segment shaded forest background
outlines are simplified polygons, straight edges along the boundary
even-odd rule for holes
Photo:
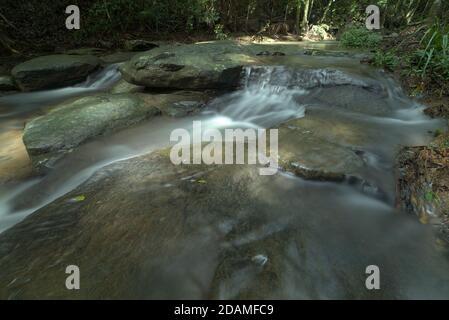
[[[171,39],[186,40],[192,37],[208,37],[222,39],[234,34],[271,34],[282,33],[303,34],[313,25],[321,25],[335,33],[349,25],[364,24],[366,16],[365,10],[368,5],[375,4],[381,8],[382,27],[393,30],[428,19],[447,19],[449,15],[449,1],[437,0],[305,0],[57,0],[33,0],[29,1],[3,0],[0,10],[0,26],[2,51],[10,52],[16,48],[38,49],[49,49],[53,46],[73,46],[89,44],[107,43],[112,46],[117,46],[122,39],[137,37],[156,40],[167,40]],[[78,5],[81,12],[81,29],[68,31],[65,27],[65,8],[72,3]]]

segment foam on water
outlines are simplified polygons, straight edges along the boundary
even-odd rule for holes
[[[235,126],[237,122],[239,125],[265,127],[267,128],[293,118],[302,118],[305,114],[305,106],[298,103],[298,97],[305,95],[307,91],[298,87],[291,88],[286,85],[280,85],[272,84],[272,79],[275,75],[278,76],[279,72],[282,67],[248,67],[244,69],[245,75],[242,82],[243,88],[237,91],[216,99],[210,106],[211,109],[220,110],[218,117],[225,117],[233,120],[234,124],[229,123],[230,126]],[[253,75],[256,71],[257,75]]]

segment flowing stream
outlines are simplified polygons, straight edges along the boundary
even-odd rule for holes
[[[432,226],[420,224],[417,218],[397,211],[395,204],[394,156],[401,145],[421,145],[430,142],[432,131],[444,125],[438,120],[432,120],[423,115],[422,106],[405,96],[398,85],[383,72],[361,65],[355,59],[330,57],[277,57],[266,66],[247,68],[241,89],[214,99],[200,115],[184,118],[157,117],[141,124],[106,137],[101,137],[80,147],[65,158],[46,176],[0,186],[0,232],[7,230],[34,212],[81,185],[102,167],[115,162],[151,152],[170,145],[170,132],[177,128],[192,129],[192,120],[201,120],[206,128],[273,128],[293,119],[313,119],[318,133],[325,135],[332,126],[329,139],[351,149],[364,160],[365,166],[356,173],[358,180],[339,183],[307,181],[283,171],[264,184],[264,196],[254,200],[272,211],[256,221],[252,230],[235,238],[233,245],[237,248],[251,242],[257,243],[278,233],[287,238],[279,255],[273,253],[272,249],[262,250],[251,259],[260,265],[275,260],[280,271],[276,279],[281,285],[274,290],[261,289],[260,293],[269,298],[366,298],[364,284],[366,265],[380,265],[382,285],[387,292],[378,297],[397,298],[449,298],[449,263],[447,251],[437,244]],[[0,98],[2,130],[17,129],[26,120],[48,107],[67,99],[106,90],[120,78],[115,66],[110,66],[81,85],[62,89],[13,95]],[[180,256],[189,258],[174,264],[154,277],[154,292],[145,296],[151,298],[199,298],[204,297],[186,277],[187,270],[198,270],[197,281],[207,284],[216,267],[218,257],[212,255],[207,259],[200,258],[197,246],[205,240],[193,240],[189,249]],[[226,278],[220,278],[218,298],[234,298],[253,284],[257,270],[245,267],[230,270]],[[332,77],[329,70],[334,68],[348,75],[339,86],[329,82]],[[226,222],[229,227],[239,222],[231,218]],[[318,69],[322,71],[303,73],[302,69]],[[349,279],[360,279],[359,288]],[[350,137],[340,141],[339,133]],[[315,150],[321,150],[318,142]],[[308,245],[301,247],[302,240]]]

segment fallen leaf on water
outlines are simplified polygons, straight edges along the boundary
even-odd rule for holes
[[[70,199],[69,201],[72,202],[80,202],[85,200],[86,199],[85,195],[79,195],[75,197]]]

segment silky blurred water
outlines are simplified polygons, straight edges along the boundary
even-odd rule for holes
[[[309,182],[283,172],[261,184],[254,205],[263,207],[267,211],[256,220],[250,232],[238,234],[230,245],[238,252],[246,245],[260,243],[276,234],[282,235],[281,252],[273,253],[273,249],[261,250],[252,261],[270,263],[274,258],[281,271],[277,276],[282,287],[268,294],[267,298],[357,298],[364,289],[362,280],[360,287],[354,288],[354,283],[345,283],[345,277],[354,279],[354,273],[364,280],[364,265],[379,264],[386,274],[382,282],[389,290],[385,297],[420,298],[449,298],[449,265],[446,251],[436,245],[432,227],[419,224],[416,218],[397,211],[395,205],[394,157],[400,145],[421,145],[430,142],[431,131],[442,126],[442,122],[430,119],[423,115],[422,106],[406,97],[398,85],[384,73],[360,64],[357,60],[346,58],[316,57],[285,57],[256,68],[246,67],[241,88],[212,100],[201,115],[179,119],[160,117],[106,137],[101,137],[80,147],[65,158],[47,175],[0,189],[0,232],[8,229],[28,215],[82,184],[101,168],[117,161],[148,153],[170,145],[170,131],[179,128],[192,129],[192,121],[202,121],[204,128],[267,128],[276,127],[289,120],[313,116],[328,121],[346,121],[363,127],[364,137],[359,143],[348,146],[363,157],[365,165],[357,174],[360,181],[366,181],[383,193],[383,197],[354,183]],[[192,280],[185,277],[188,269],[197,268],[205,272],[197,276],[206,283],[217,264],[218,257],[212,254],[205,260],[199,251],[200,244],[214,236],[207,228],[216,229],[206,224],[204,239],[191,239],[186,252],[180,252],[178,257],[184,257],[188,252],[190,264],[181,260],[160,272],[165,276],[153,275],[155,291],[147,293],[150,298],[202,298],[193,287]],[[82,85],[63,89],[14,95],[0,98],[0,102],[9,106],[8,112],[3,115],[4,119],[23,119],[23,114],[77,95],[83,95],[109,87],[120,78],[114,65],[93,77]],[[350,86],[342,86],[333,91],[324,85],[311,85],[317,82],[316,75],[310,73],[310,79],[301,79],[302,85],[292,85],[292,81],[303,68],[320,69],[319,73],[327,79],[326,68],[333,68],[345,73],[352,82],[373,84],[376,91],[366,96],[351,95],[357,90]],[[230,270],[229,277],[221,280],[218,298],[233,298],[257,279],[255,268]],[[242,221],[237,217],[220,222],[219,229],[231,230]],[[366,99],[374,95],[379,98],[378,104],[368,104]],[[304,247],[298,246],[298,236],[305,243]],[[211,242],[210,245],[219,247],[224,244]]]

